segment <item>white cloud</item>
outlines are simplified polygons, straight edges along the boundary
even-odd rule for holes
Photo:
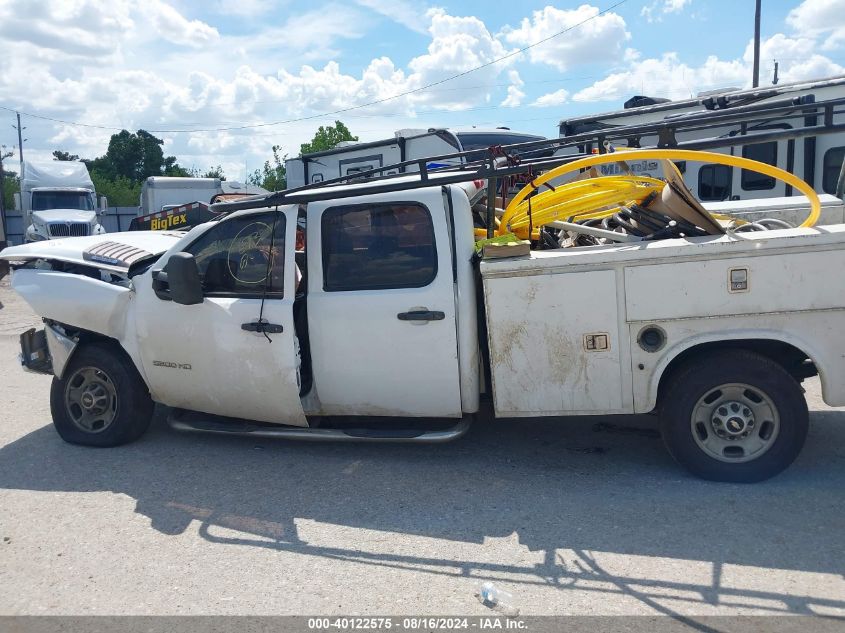
[[[812,37],[826,36],[823,46],[824,49],[830,50],[838,48],[845,42],[845,0],[804,0],[800,5],[790,11],[785,21],[800,34]]]
[[[789,37],[783,34],[777,34],[762,41],[760,55],[761,60],[779,60],[779,74],[781,81],[788,82],[827,77],[845,72],[845,67],[818,53],[819,47],[817,41],[810,37]],[[753,45],[750,41],[744,53],[743,59],[750,69],[753,62]],[[761,68],[761,83],[767,83],[770,77],[764,77]]]
[[[217,0],[213,6],[214,10],[218,13],[226,15],[233,15],[245,17],[252,17],[261,16],[269,11],[273,6],[273,0]]]
[[[426,11],[420,9],[420,4],[407,0],[355,0],[356,3],[384,16],[409,29],[427,35],[430,18]]]
[[[522,102],[525,96],[525,92],[521,88],[524,84],[517,70],[510,70],[508,73],[510,84],[507,88],[507,95],[500,105],[503,107],[518,107]]]
[[[138,5],[139,11],[148,18],[160,37],[168,41],[182,46],[198,48],[214,42],[220,38],[217,29],[199,20],[189,20],[171,6],[161,0],[146,0]]]
[[[669,52],[658,58],[643,59],[633,52],[626,54],[627,67],[579,91],[573,96],[573,100],[582,102],[603,101],[620,101],[636,94],[644,94],[675,99],[691,97],[704,90],[729,87],[750,87],[752,82],[753,48],[750,41],[742,57],[737,59],[725,60],[711,55],[701,65],[690,65],[682,61],[677,53]],[[845,73],[845,67],[816,52],[819,46],[815,40],[805,37],[790,37],[783,34],[777,34],[761,42],[761,60],[779,59],[779,77],[782,82],[800,81]],[[760,82],[764,85],[769,84],[771,78],[765,75],[767,71],[765,65],[761,72]]]
[[[621,52],[623,43],[630,38],[624,19],[613,11],[601,15],[597,7],[585,4],[571,10],[564,10],[549,6],[533,13],[531,18],[524,18],[518,29],[512,29],[502,32],[507,42],[522,47],[533,44],[562,31],[571,29],[566,33],[529,49],[528,55],[531,62],[549,64],[562,72],[575,65],[616,59]]]
[[[63,56],[99,57],[111,53],[119,41],[133,26],[128,2],[118,0],[92,0],[76,2],[65,2],[61,0],[50,0],[44,3],[20,1],[0,3],[0,38],[16,43],[27,43],[37,47],[41,52],[42,59]]]
[[[432,39],[425,54],[413,58],[407,65],[410,71],[405,88],[413,89],[440,81],[458,74],[489,63],[506,55],[510,52],[503,44],[490,33],[484,23],[476,17],[463,17],[451,16],[441,9],[431,9],[427,14],[431,20],[429,31]],[[493,84],[496,78],[515,61],[511,58],[500,63],[492,64],[472,73],[470,80],[459,78],[444,85],[444,90],[419,93],[412,96],[411,101],[420,104],[424,103],[447,109],[456,110],[469,107],[485,100],[490,92],[485,90],[460,90],[462,83],[469,81],[477,85]]]
[[[601,101],[618,101],[626,99],[635,94],[645,94],[676,99],[692,97],[697,91],[730,85],[743,85],[751,76],[745,63],[739,60],[724,61],[710,55],[701,66],[693,67],[682,62],[676,52],[665,54],[659,58],[639,59],[628,68],[612,74],[586,88],[575,93],[573,100],[582,102]]]
[[[541,96],[534,101],[531,105],[537,107],[545,107],[560,106],[567,102],[570,94],[568,90],[564,89],[560,89],[558,90]]]
[[[642,7],[641,14],[649,22],[657,22],[661,21],[663,15],[675,13],[680,13],[687,5],[691,4],[691,0],[656,0],[650,4]]]

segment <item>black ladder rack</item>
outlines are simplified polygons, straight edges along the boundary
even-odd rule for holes
[[[670,148],[702,150],[808,137],[845,131],[845,123],[834,123],[834,116],[845,114],[845,97],[815,102],[810,94],[802,97],[774,101],[769,103],[738,106],[725,110],[710,110],[671,117],[659,122],[627,126],[611,127],[571,136],[492,147],[485,150],[477,149],[405,161],[357,173],[353,177],[345,176],[265,195],[211,205],[212,212],[227,213],[239,210],[305,203],[453,184],[478,180],[489,181],[489,190],[494,193],[496,181],[501,178],[519,175],[528,177],[591,155],[588,148],[595,144],[600,153],[605,153],[616,143],[625,142],[625,146],[637,148],[642,137],[658,135],[658,143],[642,149],[666,149]],[[744,132],[677,142],[677,133],[699,131],[723,127],[729,124],[741,124]],[[779,118],[804,116],[804,126],[787,129],[771,129],[752,131],[754,127],[767,124]],[[428,162],[462,161],[458,164],[429,169]],[[564,155],[536,156],[569,149],[574,151]],[[394,174],[384,176],[385,171],[399,171]],[[476,158],[480,151],[485,155],[480,159]]]

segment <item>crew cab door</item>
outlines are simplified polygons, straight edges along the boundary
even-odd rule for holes
[[[321,413],[344,415],[455,417],[462,415],[456,331],[455,283],[449,222],[441,189],[433,188],[309,204],[307,233],[308,275],[308,326],[314,382]]]
[[[181,305],[168,300],[168,287],[157,271],[165,264],[165,257],[152,270],[136,278],[137,300],[136,312],[139,352],[151,392],[155,400],[170,406],[243,419],[300,426],[307,426],[299,397],[298,366],[292,311],[295,288],[294,248],[296,224],[295,207],[286,207],[278,211],[265,210],[236,214],[213,224],[180,250],[194,255],[203,284],[203,302],[195,305]],[[265,334],[255,330],[259,315],[269,324]]]

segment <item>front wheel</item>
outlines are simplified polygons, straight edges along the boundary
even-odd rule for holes
[[[61,437],[69,443],[100,447],[118,446],[138,439],[149,427],[154,406],[146,386],[129,358],[118,348],[113,345],[101,343],[93,343],[77,350],[60,379],[54,377],[51,388],[51,411],[55,428]]]
[[[804,444],[808,429],[808,410],[800,385],[786,370],[768,357],[744,350],[725,350],[698,357],[688,362],[675,372],[662,395],[660,410],[662,436],[669,451],[678,462],[696,475],[709,480],[746,483],[765,480],[781,472],[794,461]]]

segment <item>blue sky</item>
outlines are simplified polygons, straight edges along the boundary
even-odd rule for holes
[[[630,0],[601,14],[617,0],[572,2],[423,2],[404,0],[208,0],[202,3],[185,0],[0,0],[0,106],[64,121],[49,121],[24,115],[26,152],[40,158],[58,147],[89,158],[103,153],[111,133],[120,128],[155,130],[181,164],[201,168],[221,164],[230,178],[241,178],[269,157],[274,143],[293,156],[319,125],[341,118],[363,141],[383,138],[404,127],[496,125],[553,136],[561,118],[616,109],[634,93],[680,98],[717,87],[750,85],[754,0]],[[763,0],[761,83],[770,83],[774,58],[780,62],[781,82],[845,74],[845,0]],[[391,97],[491,62],[565,28],[571,30],[527,51],[431,89],[395,99]],[[13,114],[0,110],[0,145],[14,146]],[[337,115],[321,115],[384,98],[386,102]],[[264,125],[312,116],[308,121]]]

